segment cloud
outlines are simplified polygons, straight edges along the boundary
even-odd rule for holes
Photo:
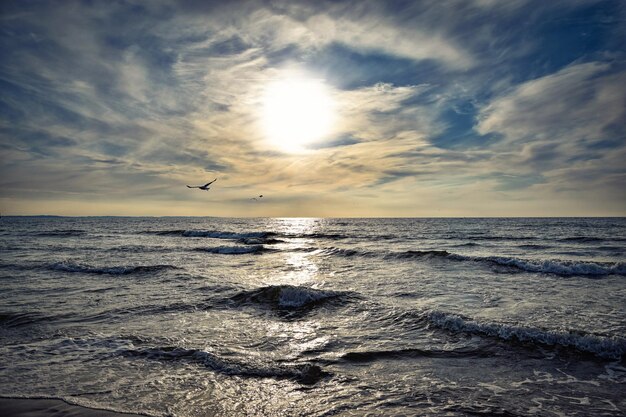
[[[588,62],[568,66],[555,73],[523,83],[489,103],[481,111],[476,129],[481,134],[498,133],[503,139],[492,147],[493,151],[502,153],[494,168],[526,177],[540,176],[542,187],[534,187],[538,194],[544,195],[548,198],[570,198],[594,195],[605,204],[625,204],[621,182],[625,176],[626,134],[623,128],[626,124],[626,92],[622,87],[626,81],[626,72],[621,66],[600,62]]]
[[[569,66],[553,74],[524,83],[505,95],[494,100],[482,110],[477,130],[482,134],[499,133],[505,136],[508,142],[523,140],[559,140],[566,136],[571,140],[602,137],[606,128],[622,121],[625,115],[624,100],[626,93],[623,88],[619,88],[626,79],[626,72],[609,72],[609,65],[605,63],[592,62]]]
[[[53,194],[56,201],[113,196],[135,202],[175,200],[190,204],[187,214],[202,213],[200,196],[178,188],[182,184],[214,174],[220,177],[220,213],[233,214],[242,194],[262,187],[295,207],[308,206],[307,194],[336,205],[338,213],[348,214],[356,199],[375,213],[411,214],[442,204],[450,215],[454,198],[487,201],[494,210],[501,198],[530,201],[556,192],[576,196],[574,188],[602,190],[602,198],[615,191],[623,176],[624,136],[624,57],[617,43],[619,6],[612,2],[460,1],[453,3],[435,1],[405,2],[288,2],[284,1],[105,3],[68,2],[63,4],[13,2],[2,6],[0,38],[0,150],[3,198],[23,201]],[[337,107],[337,122],[328,138],[313,144],[305,155],[289,155],[271,147],[261,128],[259,108],[266,83],[297,73],[325,81]]]
[[[344,17],[338,19],[329,15],[316,15],[307,20],[306,25],[319,42],[330,44],[334,42],[347,45],[355,49],[363,51],[383,52],[387,54],[410,59],[417,61],[424,60],[436,60],[454,69],[466,68],[473,65],[473,60],[470,54],[439,33],[425,32],[418,27],[401,27],[383,19],[366,16],[358,20],[354,20]]]
[[[508,93],[495,99],[481,110],[477,131],[482,134],[497,133],[504,138],[497,148],[520,149],[524,162],[547,170],[549,164],[562,166],[569,160],[578,158],[589,159],[593,155],[606,155],[605,149],[597,149],[597,143],[602,142],[620,147],[626,146],[610,140],[625,135],[614,127],[626,125],[626,91],[621,87],[626,81],[626,71],[620,68],[613,69],[608,63],[590,62],[568,66],[553,74],[523,83]]]

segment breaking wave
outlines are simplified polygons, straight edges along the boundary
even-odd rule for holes
[[[593,276],[616,275],[626,275],[626,263],[604,263],[572,261],[540,260],[527,260],[515,258],[503,257],[497,257],[476,258],[468,258],[471,260],[482,261],[502,266],[515,268],[522,271],[544,273],[565,276]],[[464,258],[459,255],[457,257]]]
[[[48,269],[59,271],[74,273],[100,274],[109,275],[123,275],[147,273],[154,273],[169,270],[182,269],[172,265],[165,264],[161,265],[118,266],[104,267],[96,267],[84,264],[64,261],[51,264]]]
[[[259,288],[254,290],[244,291],[231,298],[238,303],[248,303],[268,305],[277,309],[294,310],[310,308],[331,300],[346,297],[349,293],[335,291],[314,289],[315,288],[287,285],[276,285]]]
[[[542,273],[563,276],[587,276],[596,277],[610,275],[626,275],[626,262],[594,262],[559,260],[536,260],[497,256],[476,256],[462,255],[443,250],[409,250],[401,252],[370,251],[364,250],[332,247],[324,248],[314,248],[308,247],[295,249],[299,251],[311,252],[315,255],[345,257],[381,257],[388,260],[395,259],[441,259],[450,261],[483,263],[494,266],[505,267],[513,271]]]
[[[420,251],[410,250],[404,252],[387,254],[385,257],[390,258],[402,259],[411,258],[443,258],[448,260],[466,262],[476,262],[511,268],[519,271],[543,273],[564,276],[594,276],[617,275],[626,275],[626,263],[619,262],[615,263],[550,260],[529,260],[512,257],[490,256],[485,257],[460,255],[443,250],[430,250]]]
[[[352,257],[362,257],[375,256],[374,252],[352,249],[332,247],[327,248],[315,249],[311,250],[318,255],[329,256]]]
[[[224,359],[213,353],[197,349],[189,349],[173,346],[158,347],[137,349],[126,349],[121,352],[123,356],[144,358],[162,361],[184,361],[196,363],[203,365],[215,372],[223,374],[242,377],[257,378],[291,379],[306,385],[314,384],[329,374],[323,370],[320,366],[308,363],[287,365],[271,363],[267,364],[259,363],[242,363]]]
[[[626,339],[618,337],[607,337],[576,332],[545,330],[537,328],[516,326],[504,324],[479,322],[459,315],[433,311],[425,313],[425,318],[431,325],[445,330],[499,338],[503,340],[551,346],[557,346],[576,349],[581,352],[591,353],[605,359],[615,359],[620,360],[626,349]]]

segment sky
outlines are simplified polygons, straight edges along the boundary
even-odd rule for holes
[[[9,214],[196,216],[363,217],[626,216],[626,2],[606,0],[294,1],[4,1],[0,2],[0,213]],[[185,187],[200,185],[217,178],[209,192]]]

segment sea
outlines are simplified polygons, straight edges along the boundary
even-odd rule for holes
[[[80,406],[157,416],[624,416],[626,411],[626,218],[438,218],[380,219],[161,217],[1,217],[0,226],[0,396],[12,398],[57,398]]]

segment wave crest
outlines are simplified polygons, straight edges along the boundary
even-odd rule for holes
[[[52,270],[73,273],[101,274],[108,275],[126,275],[138,273],[155,273],[168,270],[179,269],[181,268],[175,266],[166,264],[158,265],[140,265],[100,267],[96,267],[84,264],[65,261],[52,264],[48,268]]]
[[[269,232],[254,232],[238,233],[234,232],[212,231],[190,230],[186,230],[181,234],[185,237],[203,237],[221,239],[230,239],[253,238],[264,238],[273,235]]]
[[[171,230],[167,230],[145,231],[141,233],[150,234],[161,236],[171,236],[194,237],[201,237],[219,239],[240,239],[257,238],[264,239],[277,235],[273,232],[233,232],[214,230],[200,230],[178,229]]]
[[[286,241],[279,239],[277,239],[269,237],[259,238],[261,237],[253,237],[251,238],[241,238],[236,241],[239,243],[249,245],[272,244],[283,243]]]
[[[547,260],[528,260],[516,258],[502,257],[487,257],[483,258],[469,258],[473,260],[482,261],[502,266],[511,267],[524,271],[553,274],[564,276],[592,276],[615,275],[626,275],[626,263],[603,263]],[[454,256],[461,258],[466,258],[459,255]]]
[[[356,351],[347,352],[341,356],[341,359],[351,362],[369,362],[382,359],[388,360],[393,359],[402,360],[408,358],[417,358],[421,357],[438,358],[467,358],[493,356],[492,352],[483,348],[477,349],[471,349],[467,348],[463,349],[430,349],[406,348],[405,349],[389,350],[378,350]]]
[[[14,312],[0,312],[0,325],[11,328],[18,327],[26,326],[37,323],[53,320],[53,318],[49,316],[36,312],[12,313]]]
[[[494,256],[469,256],[452,253],[445,250],[410,250],[405,252],[393,253],[385,255],[386,258],[404,259],[417,258],[442,258],[447,260],[465,262],[475,262],[510,268],[520,271],[541,273],[558,275],[563,276],[594,276],[617,275],[626,275],[626,263],[618,262],[614,263],[602,262],[569,261],[553,260],[531,260],[512,257]]]
[[[195,251],[212,253],[215,254],[234,255],[249,254],[256,254],[269,251],[270,249],[265,248],[263,245],[255,245],[253,246],[220,246],[216,247],[196,248],[194,249]]]
[[[330,248],[326,248],[315,250],[316,253],[320,255],[330,256],[351,257],[364,257],[371,256],[374,254],[369,252],[360,250],[332,247],[328,247]]]
[[[558,346],[575,349],[581,352],[591,353],[605,359],[615,359],[620,360],[626,349],[626,339],[617,337],[610,337],[574,332],[547,330],[537,328],[516,326],[496,323],[480,322],[458,315],[434,311],[425,313],[425,319],[433,326],[450,331],[495,337],[503,340],[525,342],[539,345]]]
[[[422,258],[443,257],[448,257],[452,255],[452,254],[445,250],[409,250],[404,252],[391,254],[391,257],[400,258]]]
[[[306,385],[315,384],[330,373],[323,371],[320,366],[308,363],[287,365],[280,364],[242,363],[231,360],[226,360],[213,353],[197,349],[190,349],[174,346],[159,347],[138,349],[125,349],[120,353],[125,356],[140,357],[162,361],[187,361],[201,364],[214,371],[223,374],[243,377],[258,378],[291,379]]]
[[[594,276],[617,275],[626,275],[626,263],[620,262],[615,263],[557,260],[535,260],[498,256],[474,256],[462,255],[442,250],[409,250],[402,252],[377,252],[331,247],[327,248],[312,250],[318,254],[323,255],[345,257],[373,257],[377,256],[386,259],[444,259],[449,261],[468,262],[475,262],[498,266],[525,272],[532,272],[568,276]]]
[[[346,295],[345,293],[327,290],[320,290],[308,287],[285,285],[275,285],[242,292],[231,298],[240,303],[266,304],[279,309],[300,309],[313,307],[330,300],[339,298]]]

